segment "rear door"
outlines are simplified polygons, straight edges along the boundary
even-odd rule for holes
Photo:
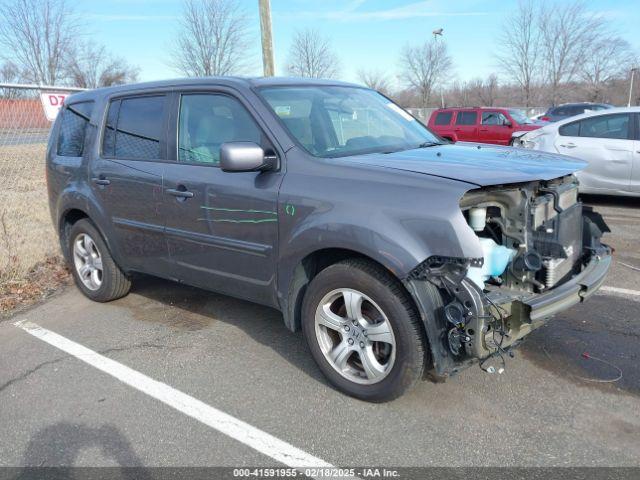
[[[454,129],[454,133],[458,141],[478,141],[478,112],[475,110],[458,110],[456,114]]]
[[[170,148],[173,162],[168,165],[165,173],[166,233],[170,256],[176,276],[188,283],[272,306],[278,304],[275,295],[275,266],[278,225],[278,193],[283,174],[281,171],[224,173],[219,167],[220,147],[224,142],[247,141],[259,144],[269,153],[274,154],[274,143],[267,136],[248,103],[227,89],[206,91],[184,91],[173,99],[171,134],[174,143]]]
[[[588,162],[588,166],[577,174],[580,180],[582,191],[597,193],[615,193],[627,191],[630,187],[633,157],[633,146],[631,122],[631,114],[620,113],[618,114],[605,114],[590,117],[563,125],[559,129],[559,134],[556,138],[555,145],[558,152],[584,160]]]
[[[430,126],[435,133],[444,138],[451,140],[454,138],[453,135],[452,123],[453,119],[453,112],[449,110],[450,111],[438,111],[434,113],[434,119]]]
[[[487,111],[483,110],[481,113],[481,123],[478,137],[480,142],[502,145],[509,145],[511,139],[512,129],[509,125],[509,120],[501,111]]]
[[[167,96],[164,92],[144,95],[114,98],[109,102],[100,152],[91,162],[91,180],[95,195],[99,198],[104,215],[110,220],[116,247],[124,258],[128,268],[145,272],[165,275],[168,271],[168,254],[163,232],[164,228],[162,215],[163,195],[163,171],[166,160],[166,141]]]

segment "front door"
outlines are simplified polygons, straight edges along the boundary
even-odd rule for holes
[[[569,155],[588,162],[588,166],[576,173],[584,190],[594,193],[614,193],[628,191],[631,179],[633,152],[633,142],[629,136],[631,129],[630,114],[604,114],[587,118],[561,126],[556,141],[556,148],[559,153]]]
[[[273,148],[247,107],[236,97],[222,93],[185,93],[176,97],[176,125],[177,131],[176,162],[167,165],[165,172],[166,234],[169,251],[176,276],[187,283],[265,304],[275,306],[275,266],[278,225],[278,192],[282,177],[282,172],[223,172],[219,167],[220,147],[224,142],[241,141],[255,142],[268,151]]]
[[[168,255],[163,233],[164,228],[162,215],[163,195],[163,173],[166,149],[164,139],[167,98],[165,94],[114,99],[109,104],[101,151],[91,162],[91,180],[95,195],[99,198],[105,215],[110,221],[114,238],[112,243],[124,258],[127,268],[162,275],[167,273]]]
[[[486,143],[489,143],[501,145],[509,145],[511,140],[512,130],[509,126],[510,122],[504,114],[498,111],[482,111],[481,122],[479,130],[479,141]]]

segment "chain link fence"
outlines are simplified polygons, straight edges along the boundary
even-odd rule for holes
[[[25,277],[32,268],[47,258],[60,252],[49,214],[45,173],[45,153],[50,129],[52,124],[45,116],[40,94],[46,92],[69,93],[74,89],[46,88],[22,85],[0,84],[0,179],[2,183],[0,190],[0,285]]]

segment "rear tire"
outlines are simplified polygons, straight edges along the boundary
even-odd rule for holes
[[[411,298],[398,281],[382,267],[362,259],[351,259],[337,263],[321,271],[310,283],[303,302],[302,330],[313,357],[324,374],[337,389],[351,396],[364,400],[376,402],[388,401],[399,397],[420,379],[424,370],[426,340]]]
[[[92,223],[87,219],[81,219],[71,226],[69,231],[68,242],[69,261],[76,285],[86,297],[98,302],[107,302],[126,296],[130,289],[132,283],[114,261],[101,235]]]

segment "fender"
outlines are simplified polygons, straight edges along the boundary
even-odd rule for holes
[[[82,182],[68,184],[63,191],[59,194],[56,206],[56,211],[55,215],[57,232],[62,232],[64,219],[68,212],[75,209],[79,210],[85,213],[96,227],[100,233],[114,259],[118,265],[125,265],[123,262],[124,258],[116,242],[110,240],[116,237],[111,223],[103,208],[96,202],[88,185]],[[66,253],[67,245],[63,244],[64,235],[59,235],[62,250]]]
[[[293,285],[301,274],[300,267],[303,260],[315,252],[327,249],[340,249],[352,251],[378,262],[400,280],[405,279],[412,269],[433,255],[480,258],[482,252],[477,238],[466,222],[459,206],[460,197],[473,186],[460,181],[386,168],[362,167],[337,163],[330,177],[318,179],[314,176],[302,175],[289,171],[283,182],[280,193],[279,242],[279,255],[277,277],[278,298],[288,326],[292,326],[290,314],[296,307],[289,304],[297,298],[290,296],[301,287]],[[353,182],[354,172],[345,171],[358,169],[359,182]]]

